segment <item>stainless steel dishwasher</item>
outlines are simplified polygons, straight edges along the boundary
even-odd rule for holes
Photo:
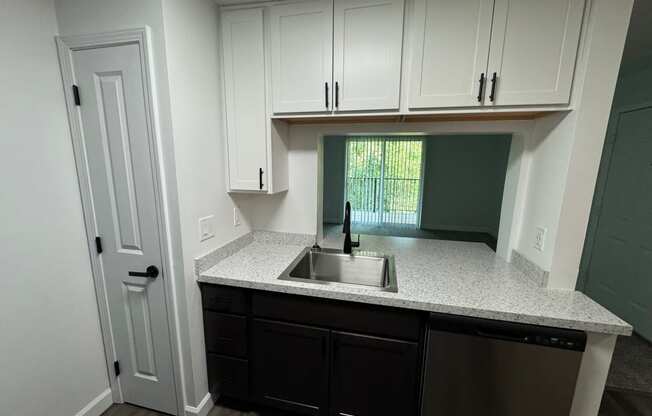
[[[581,359],[586,343],[585,332],[434,313],[430,316],[422,401],[422,416],[524,416],[569,416]]]

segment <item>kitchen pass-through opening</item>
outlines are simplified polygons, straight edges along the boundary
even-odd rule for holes
[[[323,234],[327,236],[341,234],[346,200],[351,203],[351,231],[355,234],[380,235],[432,239],[483,242],[496,250],[507,166],[512,138],[510,134],[436,135],[377,135],[353,135],[325,136],[323,140]]]

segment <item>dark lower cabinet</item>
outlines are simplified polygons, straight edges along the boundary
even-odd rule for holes
[[[262,403],[278,408],[306,415],[327,416],[329,369],[328,365],[329,347],[329,330],[302,325],[291,324],[259,319],[254,319],[252,341],[252,380],[254,397]]]
[[[209,388],[214,397],[235,398],[246,404],[277,409],[284,415],[335,416],[418,416],[421,356],[427,314],[416,311],[307,297],[204,284],[202,288]]]
[[[330,414],[334,416],[375,416],[416,415],[418,398],[417,388],[418,372],[418,343],[342,332],[331,331],[332,352],[330,394]]]

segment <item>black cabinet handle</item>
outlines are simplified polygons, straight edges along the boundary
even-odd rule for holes
[[[263,174],[264,172],[262,168],[259,168],[259,189],[263,190]]]
[[[329,106],[328,87],[328,82],[325,82],[325,106],[328,110]]]
[[[491,79],[492,84],[490,96],[489,97],[492,102],[495,100],[495,92],[497,80],[497,74],[495,71],[492,76],[492,81]]]
[[[129,271],[128,274],[129,276],[154,278],[158,277],[159,273],[159,271],[157,267],[153,265],[151,265],[147,267],[145,272],[141,272]]]
[[[335,107],[338,108],[339,106],[339,84],[337,81],[335,84]]]
[[[479,80],[479,92],[477,97],[477,101],[480,102],[482,101],[484,87],[485,79],[485,74],[481,72],[481,76]]]

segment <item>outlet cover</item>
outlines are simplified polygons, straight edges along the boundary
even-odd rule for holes
[[[236,227],[241,225],[239,209],[236,207],[234,207],[233,210],[233,223]]]
[[[543,227],[536,227],[535,233],[534,244],[534,248],[542,252],[544,251],[546,234],[547,233],[547,229]]]
[[[200,243],[211,238],[215,237],[215,231],[214,216],[210,215],[199,219],[199,227]]]

